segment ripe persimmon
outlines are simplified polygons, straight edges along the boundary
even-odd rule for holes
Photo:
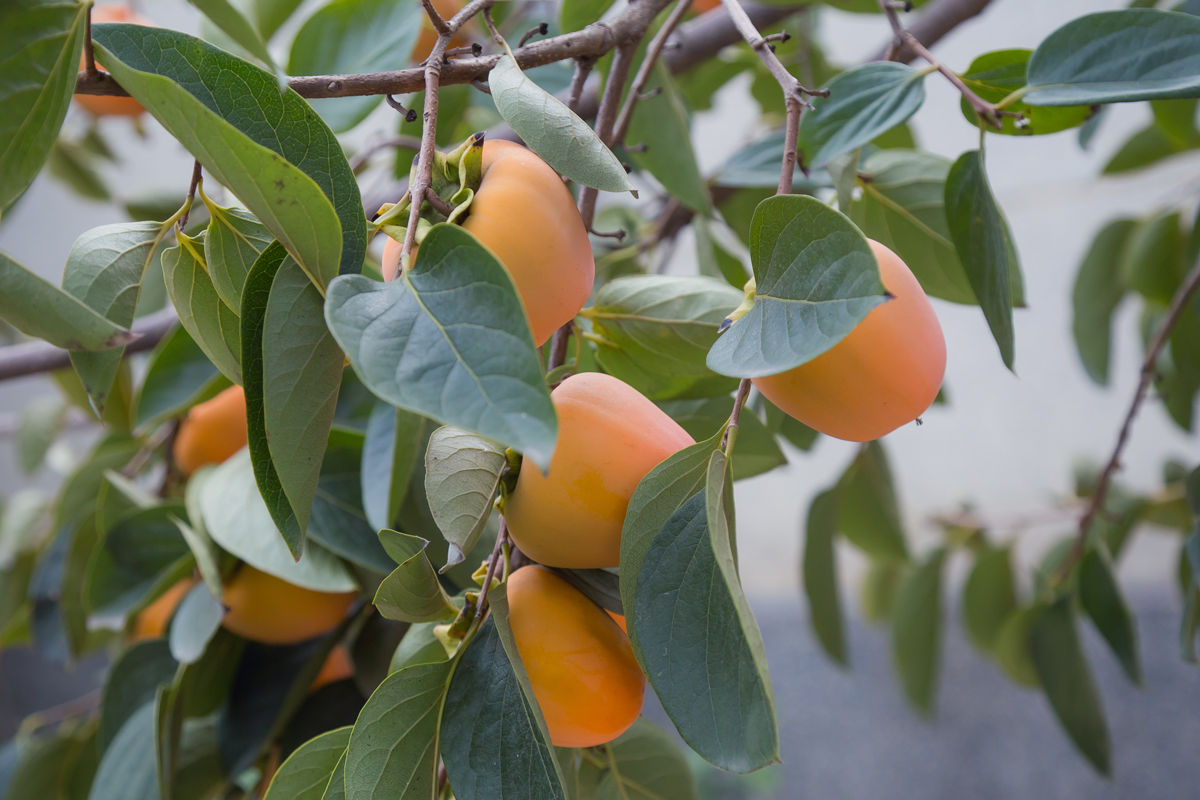
[[[138,116],[144,112],[143,106],[132,97],[119,96],[82,95],[76,94],[75,99],[84,108],[96,116]],[[120,3],[93,7],[91,14],[92,23],[121,22],[149,26],[153,26],[149,20],[137,14],[130,4]],[[86,68],[86,56],[81,56],[80,69]],[[103,69],[102,65],[97,61],[97,67]]]
[[[482,179],[463,225],[504,263],[524,303],[535,345],[543,345],[559,327],[574,317],[585,303],[593,287],[595,269],[591,246],[575,202],[556,172],[533,152],[516,143],[490,139],[483,144]],[[401,245],[389,238],[384,249],[382,264],[384,278],[391,281],[398,267]]]
[[[508,579],[507,589],[512,635],[555,747],[590,747],[610,742],[629,728],[641,713],[646,682],[636,662],[629,639],[603,610],[547,567],[531,566],[516,570]]]
[[[244,638],[267,644],[295,644],[326,633],[342,621],[357,593],[325,593],[297,586],[244,564],[225,585],[224,602],[227,610],[222,622],[223,627]]]
[[[234,385],[209,400],[192,407],[180,426],[174,442],[173,455],[175,463],[182,474],[189,476],[201,467],[222,462],[247,445],[247,426],[245,397],[242,387]]]
[[[810,427],[835,438],[861,442],[875,440],[922,415],[934,401],[942,383],[946,361],[945,341],[937,317],[921,286],[905,263],[885,245],[868,240],[878,261],[882,282],[894,298],[876,307],[837,345],[809,362],[783,373],[753,379],[753,383],[765,397],[786,413]]]
[[[622,631],[627,633],[627,625],[625,616],[606,609],[606,613],[615,621]]]
[[[567,378],[550,394],[559,419],[558,442],[547,474],[543,475],[534,464],[526,462],[505,505],[505,516],[510,534],[523,552],[539,563],[562,568],[589,568],[616,567],[619,563],[621,532],[628,503],[641,479],[663,459],[695,442],[685,430],[639,392],[617,378],[600,373],[582,373]]]
[[[354,677],[355,673],[354,665],[347,650],[344,645],[338,643],[331,650],[320,671],[309,688],[309,693],[314,692],[325,686],[338,681]]]
[[[141,611],[135,620],[132,635],[132,641],[161,638],[164,634],[170,620],[187,593],[196,582],[192,579],[183,579],[173,585]]]

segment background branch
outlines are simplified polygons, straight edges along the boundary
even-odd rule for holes
[[[43,342],[29,342],[0,348],[0,380],[4,380],[71,367],[68,351]],[[167,307],[160,311],[137,320],[131,330],[140,336],[125,347],[126,354],[150,351],[173,329],[178,319],[173,308]]]

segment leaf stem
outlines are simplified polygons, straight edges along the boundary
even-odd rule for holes
[[[85,25],[85,36],[83,49],[85,66],[83,72],[87,79],[94,79],[98,72],[95,61],[94,54],[94,44],[92,38],[92,12],[94,5],[90,0],[87,7]]]
[[[502,514],[501,516],[496,541],[489,562],[484,581],[476,604],[475,619],[476,623],[481,623],[487,607],[487,596],[489,592],[492,580],[500,563],[504,560],[506,571],[508,559],[503,556],[503,549],[508,540],[507,524]]]
[[[641,97],[668,39],[691,6],[692,0],[678,0],[673,10],[649,44],[645,55],[632,84],[617,119],[612,138],[612,146],[619,146],[623,144],[628,131],[635,106]]]
[[[1157,360],[1169,340],[1170,334],[1181,317],[1186,312],[1200,285],[1200,259],[1193,266],[1173,296],[1171,303],[1153,339],[1147,348],[1140,372],[1140,380],[1121,427],[1112,453],[1098,479],[1090,502],[1080,521],[1076,539],[1071,550],[1063,561],[1055,575],[1054,585],[1061,583],[1084,553],[1090,528],[1097,515],[1103,507],[1110,487],[1113,475],[1120,466],[1121,457],[1130,437],[1133,423],[1148,394],[1155,377]]]
[[[196,193],[202,181],[202,166],[198,159],[194,161],[194,166],[190,184],[187,194],[185,208],[177,223],[179,231],[184,231],[190,216],[190,210],[194,201]]]
[[[740,380],[735,398],[735,403],[721,443],[727,457],[731,454],[735,443],[741,414],[751,387],[751,381],[748,377]]]

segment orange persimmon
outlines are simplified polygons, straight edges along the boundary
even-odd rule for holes
[[[267,644],[295,644],[326,633],[342,621],[357,593],[325,593],[297,586],[244,564],[225,585],[224,600],[227,611],[222,622],[223,627],[244,638]]]
[[[132,635],[132,641],[160,638],[164,635],[168,624],[185,596],[195,583],[193,579],[183,579],[174,584],[141,611],[135,620]]]
[[[209,400],[194,406],[180,425],[173,447],[173,456],[176,465],[182,474],[189,476],[201,467],[222,462],[247,445],[247,428],[245,396],[242,387],[234,385]]]
[[[519,569],[509,577],[507,587],[512,635],[555,747],[592,747],[611,741],[628,729],[641,713],[646,681],[638,666],[628,638],[604,611],[546,567],[530,566]]]
[[[138,116],[144,112],[143,106],[132,97],[120,96],[83,95],[77,94],[74,99],[84,108],[96,116]],[[122,3],[97,6],[91,12],[92,23],[121,22],[149,26],[153,25],[149,20],[137,14],[129,4]],[[86,56],[81,56],[80,69],[86,68]],[[97,67],[102,69],[102,65],[97,62]]]
[[[331,650],[320,671],[309,688],[309,693],[314,692],[325,686],[338,681],[354,677],[355,673],[354,665],[347,650],[344,645],[338,643]]]
[[[616,378],[600,373],[582,373],[567,378],[550,394],[559,419],[558,442],[547,474],[543,475],[533,463],[525,463],[504,509],[510,535],[523,552],[539,563],[566,568],[618,567],[622,527],[628,503],[641,479],[665,458],[695,442],[686,431],[638,391]]]
[[[935,400],[942,382],[946,361],[945,342],[940,325],[930,303],[915,276],[897,255],[880,243],[868,240],[878,262],[883,285],[894,298],[872,309],[853,331],[827,352],[798,367],[780,374],[752,379],[753,383],[765,397],[786,413],[810,427],[835,438],[861,442],[874,440],[919,417]]]

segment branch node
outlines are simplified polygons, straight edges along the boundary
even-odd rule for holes
[[[440,35],[445,35],[451,32],[447,23],[434,6],[431,0],[421,0],[424,9],[435,31]]]
[[[589,228],[589,233],[594,236],[602,238],[609,238],[614,239],[620,242],[624,240],[626,236],[626,232],[623,230],[619,230],[608,232],[597,231],[593,229]]]
[[[471,81],[471,86],[485,94],[489,95],[493,94],[490,88],[490,85],[478,78],[476,78]]]

